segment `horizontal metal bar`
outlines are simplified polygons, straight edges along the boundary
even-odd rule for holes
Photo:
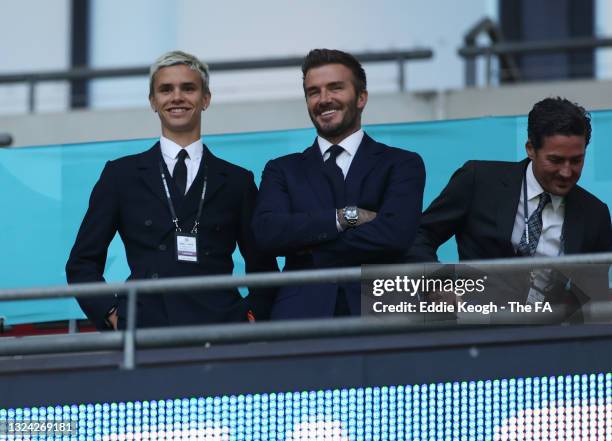
[[[7,289],[0,290],[0,301],[7,300],[36,299],[78,296],[79,297],[89,297],[97,295],[120,293],[125,293],[132,288],[137,288],[139,295],[164,292],[168,291],[179,292],[194,290],[211,290],[241,287],[262,287],[298,284],[318,283],[322,281],[336,282],[355,281],[359,280],[361,276],[361,268],[347,268],[336,270],[322,270],[296,271],[281,273],[264,273],[241,276],[223,275],[160,279],[131,281],[123,283],[111,283],[107,284],[102,282],[41,288]]]
[[[72,80],[93,79],[125,77],[144,76],[149,76],[149,66],[138,66],[125,68],[102,68],[98,69],[86,68],[77,68],[68,70],[41,72],[28,72],[0,75],[0,84],[13,83]],[[293,67],[302,65],[304,57],[294,56],[296,57],[274,58],[228,61],[209,62],[208,65],[211,71],[229,71],[274,68]],[[433,57],[433,50],[425,48],[417,48],[412,50],[377,52],[367,52],[354,54],[356,58],[362,62],[377,62],[394,61],[399,59],[406,60],[418,60],[429,59]]]
[[[242,276],[222,275],[130,281],[123,283],[113,283],[107,284],[103,282],[50,287],[38,287],[0,290],[0,301],[9,300],[42,299],[68,297],[88,297],[107,294],[124,293],[133,288],[140,294],[148,294],[164,292],[176,293],[197,290],[214,290],[241,287],[255,288],[318,283],[324,282],[333,283],[359,281],[362,277],[362,268],[349,268],[329,269],[251,274]],[[482,270],[496,270],[500,271],[577,264],[610,264],[612,260],[612,253],[597,253],[593,254],[573,255],[554,257],[514,258],[460,262],[464,264],[477,267]],[[426,267],[431,268],[432,263],[418,263],[414,264],[403,264],[368,266],[368,277],[387,278],[399,275],[421,275]]]
[[[520,269],[522,268],[539,267],[554,265],[589,264],[607,264],[612,263],[612,252],[596,253],[568,255],[550,257],[518,257],[498,259],[478,260],[462,261],[457,263],[475,266],[482,268],[500,268],[505,266],[509,266]]]
[[[135,349],[152,349],[157,348],[199,346],[233,343],[287,341],[301,339],[380,335],[441,329],[487,329],[489,325],[458,325],[452,321],[423,321],[422,315],[350,317],[342,318],[300,320],[236,324],[202,325],[192,326],[142,329],[135,331]],[[121,351],[124,345],[125,331],[21,337],[7,337],[0,339],[0,356],[71,353],[90,351]],[[609,322],[612,317],[612,304],[608,302],[588,304],[584,311],[586,319],[593,318]],[[544,323],[536,320],[543,318],[551,318],[543,314],[526,313],[514,316],[513,325]],[[612,335],[612,327],[607,326],[607,335]],[[435,318],[436,314],[428,314],[428,319]]]
[[[103,351],[118,350],[122,349],[123,341],[124,337],[122,332],[106,332],[102,333],[83,333],[39,336],[17,337],[6,337],[0,338],[0,356],[19,355],[47,354],[54,353],[70,353],[90,351]]]
[[[332,337],[358,335],[369,335],[403,331],[417,327],[415,320],[404,319],[400,320],[383,320],[371,318],[339,318],[333,320],[325,319],[270,322],[254,324],[235,324],[207,325],[165,328],[149,328],[135,331],[135,344],[138,349],[188,346],[209,344],[288,340],[299,338]],[[86,351],[95,351],[122,350],[125,338],[123,330],[114,332],[56,335],[14,338],[8,337],[0,339],[0,356],[41,354],[50,353],[68,353]]]
[[[571,38],[573,39],[553,40],[549,40],[536,42],[504,43],[495,44],[490,46],[466,46],[459,48],[458,53],[461,56],[467,58],[484,55],[521,54],[525,54],[555,52],[561,52],[585,49],[592,49],[606,47],[612,47],[612,38]]]

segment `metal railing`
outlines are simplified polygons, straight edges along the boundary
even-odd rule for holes
[[[541,53],[562,53],[579,50],[612,47],[612,38],[582,37],[565,39],[521,42],[511,42],[505,41],[497,24],[489,19],[483,19],[466,33],[463,47],[458,49],[458,54],[465,59],[466,67],[466,86],[474,86],[476,82],[476,72],[475,64],[477,57],[485,56],[485,70],[486,86],[490,85],[492,81],[492,58],[495,56],[499,57],[504,78],[509,81],[520,81],[521,76],[514,56]],[[476,38],[481,32],[485,32],[490,36],[492,44],[488,46],[476,46]]]
[[[10,134],[6,133],[0,133],[0,147],[7,147],[11,145],[13,141],[12,137]]]
[[[84,67],[58,71],[36,72],[26,72],[0,75],[0,84],[9,84],[26,83],[28,87],[28,107],[30,113],[34,112],[35,107],[35,89],[37,84],[41,82],[58,81],[71,81],[116,78],[138,77],[149,76],[149,65],[123,68],[106,68],[96,69]],[[404,91],[406,86],[406,78],[403,65],[409,60],[424,60],[433,58],[433,51],[428,48],[414,48],[416,49],[392,51],[355,53],[355,57],[362,63],[377,62],[396,62],[398,67],[398,91]],[[208,63],[210,70],[214,72],[251,70],[273,68],[297,67],[301,65],[304,57],[294,57],[274,58],[243,60],[221,61]]]
[[[465,58],[465,80],[466,86],[476,86],[476,55],[463,55],[461,50],[477,48],[477,38],[483,33],[487,35],[493,44],[501,44],[505,40],[498,24],[489,18],[485,17],[476,23],[464,36],[464,48],[459,50],[459,54]],[[520,72],[513,56],[508,54],[503,54],[499,56],[502,70],[505,74],[505,80],[513,82],[520,80]],[[486,57],[486,77],[487,85],[491,84],[491,57]]]
[[[15,338],[9,337],[0,339],[0,356],[104,350],[123,350],[123,368],[133,369],[135,365],[135,352],[137,348],[152,348],[226,342],[234,342],[373,334],[399,332],[414,329],[417,323],[414,319],[408,318],[382,320],[375,317],[337,319],[333,320],[303,320],[291,322],[269,322],[250,324],[211,325],[156,329],[156,328],[136,330],[137,296],[170,291],[174,294],[196,289],[203,290],[243,287],[255,288],[327,282],[336,283],[362,280],[363,274],[361,267],[335,269],[295,271],[280,273],[264,273],[241,276],[224,275],[137,281],[122,283],[95,283],[43,288],[9,289],[0,290],[0,300],[46,299],[77,296],[81,298],[114,293],[128,293],[126,331],[111,332],[96,334],[77,334]],[[546,258],[519,258],[477,261],[469,261],[470,266],[477,266],[481,270],[514,270],[564,265],[587,264],[612,264],[612,253],[600,253]],[[368,267],[367,278],[392,278],[398,275],[412,276],[423,274],[424,264],[402,264]],[[596,308],[597,314],[612,318],[612,305],[604,305],[604,309]]]

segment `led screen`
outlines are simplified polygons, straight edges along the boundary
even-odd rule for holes
[[[500,379],[482,381],[456,382],[291,392],[179,398],[168,400],[79,404],[28,408],[0,409],[0,424],[5,435],[0,435],[0,439],[111,440],[206,440],[210,441],[241,440],[424,440],[612,440],[612,373]],[[26,424],[8,433],[8,422],[44,422],[49,429],[27,434]],[[63,433],[49,422],[66,423]],[[30,424],[30,430],[42,428],[35,427]]]

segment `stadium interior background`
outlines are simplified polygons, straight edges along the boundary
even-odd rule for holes
[[[523,159],[527,112],[536,101],[548,96],[565,96],[592,111],[594,131],[580,183],[609,205],[612,201],[612,151],[607,144],[612,128],[612,0],[453,0],[308,1],[231,2],[142,0],[23,0],[3,5],[0,34],[0,145],[0,180],[3,214],[0,218],[0,293],[22,288],[40,288],[65,284],[64,264],[94,184],[106,160],[147,149],[158,135],[158,120],[148,105],[148,81],[143,69],[165,50],[183,49],[211,64],[212,107],[203,115],[204,140],[216,155],[252,170],[258,180],[266,160],[310,146],[314,135],[304,104],[299,64],[290,62],[315,47],[332,47],[380,59],[364,63],[370,95],[364,118],[366,130],[380,141],[419,152],[426,164],[425,206],[437,195],[455,169],[469,159]],[[234,328],[212,332],[210,342],[149,346],[126,332],[109,338],[74,331],[77,323],[87,330],[75,299],[0,300],[0,440],[7,421],[73,421],[78,427],[61,439],[120,439],[305,440],[366,440],[612,439],[612,329],[607,325],[519,327],[403,328],[346,322],[345,330],[288,323],[284,337],[273,333],[231,341]],[[116,237],[109,251],[106,273],[110,281],[123,281],[128,274],[122,245]],[[446,261],[455,261],[454,241],[445,245],[440,256]],[[55,348],[65,343],[65,350],[43,350],[46,341]],[[137,344],[128,364],[128,345]],[[236,254],[236,274],[244,265]],[[96,338],[100,346],[86,346]]]

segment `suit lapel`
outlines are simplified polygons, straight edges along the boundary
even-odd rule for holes
[[[565,207],[564,222],[562,230],[563,231],[564,239],[563,250],[564,254],[576,254],[581,252],[584,245],[583,241],[584,231],[584,223],[583,210],[581,206],[578,193],[575,187],[565,196]]]
[[[530,160],[526,159],[516,164],[506,174],[501,177],[501,185],[500,194],[497,195],[498,199],[497,220],[498,231],[500,236],[510,244],[519,202],[524,174],[529,161]]]
[[[179,210],[179,218],[187,218],[196,214],[198,209],[202,193],[203,183],[205,178],[207,183],[204,203],[204,207],[219,189],[223,186],[227,178],[227,173],[223,165],[222,161],[213,155],[206,146],[203,146],[203,153],[197,175],[185,196],[182,204]]]
[[[159,166],[163,161],[159,141],[152,148],[147,151],[142,153],[140,160],[137,166],[140,178],[148,189],[164,203],[164,205],[167,205],[167,200],[161,177]],[[166,174],[168,185],[171,190],[173,189],[173,183],[169,174]],[[167,171],[164,164],[164,169]]]
[[[382,147],[365,133],[362,141],[357,150],[355,156],[352,161],[345,181],[346,195],[346,205],[358,205],[359,199],[361,192],[362,183],[371,170],[375,167],[383,151]]]
[[[319,200],[322,207],[334,207],[334,200],[331,187],[323,172],[323,161],[317,141],[311,147],[304,151],[303,155],[303,159],[306,171],[307,178],[314,193]]]

